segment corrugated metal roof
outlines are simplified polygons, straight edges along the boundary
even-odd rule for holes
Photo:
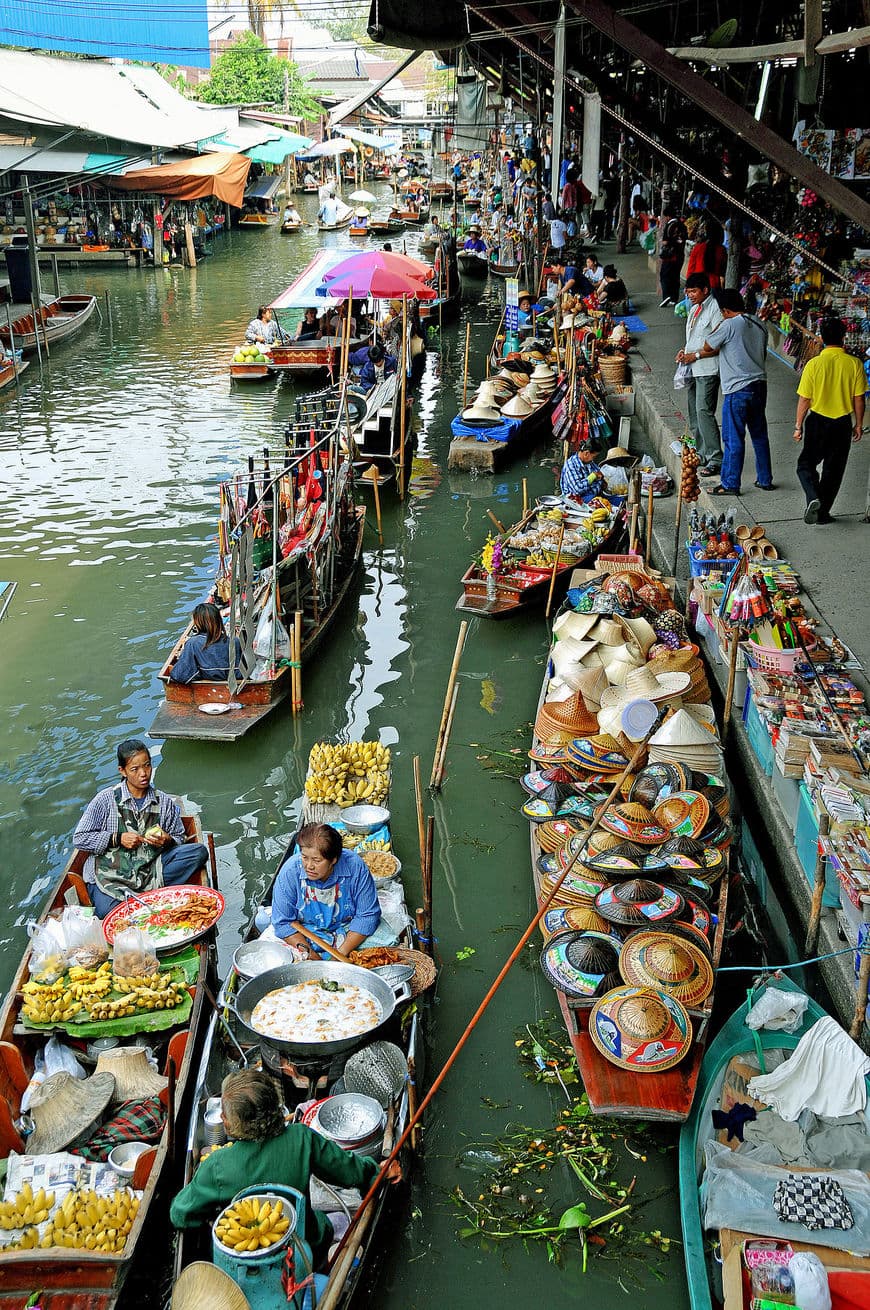
[[[16,0],[1,5],[3,43],[17,46],[117,58],[208,68],[210,62],[207,0],[185,0],[184,4],[172,6],[125,6],[106,0],[77,5],[45,2],[41,0]]]

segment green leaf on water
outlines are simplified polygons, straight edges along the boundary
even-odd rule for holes
[[[569,1207],[561,1216],[559,1222],[559,1229],[563,1231],[570,1230],[582,1230],[589,1226],[591,1219],[582,1203],[575,1206]]]
[[[461,1239],[465,1239],[476,1236],[478,1235],[479,1229],[472,1227],[461,1228],[458,1235]]]

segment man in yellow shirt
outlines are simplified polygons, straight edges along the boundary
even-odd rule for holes
[[[824,350],[804,367],[798,387],[798,400],[794,440],[804,444],[797,466],[797,474],[806,496],[805,523],[827,524],[834,521],[830,511],[840,487],[847,465],[851,441],[858,442],[862,434],[867,385],[862,362],[844,351],[845,324],[839,318],[824,320],[819,330]]]

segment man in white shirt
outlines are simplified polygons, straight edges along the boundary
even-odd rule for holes
[[[701,460],[700,473],[718,477],[723,459],[720,432],[716,416],[720,384],[718,355],[701,357],[702,347],[710,335],[724,320],[716,300],[711,294],[708,276],[702,272],[687,276],[686,293],[690,306],[686,322],[686,345],[676,356],[677,362],[690,366],[691,375],[687,382],[686,393],[689,425]]]
[[[560,211],[557,210],[554,218],[550,219],[550,244],[551,248],[554,253],[561,253],[565,247],[567,234],[567,227],[560,215]]]

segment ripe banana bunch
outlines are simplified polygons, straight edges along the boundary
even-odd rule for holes
[[[29,1022],[36,1024],[48,1024],[72,1021],[82,1010],[85,1004],[79,999],[73,999],[71,995],[64,995],[53,997],[45,995],[49,988],[36,987],[34,991],[28,992],[31,983],[23,985],[24,998],[21,1013]]]
[[[316,743],[309,754],[309,770],[305,786],[306,796],[311,802],[325,804],[334,803],[344,807],[364,801],[379,803],[386,797],[389,787],[390,749],[376,742],[354,741],[346,744]]]
[[[389,840],[380,839],[374,840],[370,840],[363,837],[362,839],[365,843],[365,847],[366,851],[391,851],[391,844]]]
[[[552,508],[554,509],[539,511],[537,517],[540,519],[548,519],[557,523],[561,522],[564,516],[563,511],[558,508]]]
[[[66,992],[75,999],[82,1000],[86,1004],[93,999],[97,999],[107,994],[112,989],[111,963],[107,961],[96,970],[78,966],[71,967],[68,973]]]
[[[177,984],[170,981],[169,985],[152,988],[148,986],[135,986],[128,992],[114,999],[96,1001],[90,1005],[89,1012],[91,1019],[102,1021],[124,1017],[145,1011],[152,1011],[176,1008],[184,999],[184,990]]]
[[[30,1183],[24,1183],[20,1191],[13,1201],[0,1203],[0,1229],[7,1230],[20,1229],[45,1222],[55,1202],[55,1192],[46,1193],[42,1187],[34,1194]]]
[[[156,972],[146,977],[115,975],[113,979],[114,989],[120,993],[125,994],[146,988],[154,992],[169,990],[174,984],[170,973]]]
[[[122,1251],[139,1209],[139,1197],[129,1189],[116,1190],[111,1197],[99,1196],[92,1188],[69,1192],[55,1214],[50,1229],[38,1244],[44,1250],[54,1246],[114,1253]]]
[[[282,1200],[261,1201],[254,1197],[247,1197],[235,1203],[221,1214],[215,1226],[215,1234],[219,1241],[236,1251],[252,1253],[273,1245],[289,1228],[291,1220],[285,1215]]]

